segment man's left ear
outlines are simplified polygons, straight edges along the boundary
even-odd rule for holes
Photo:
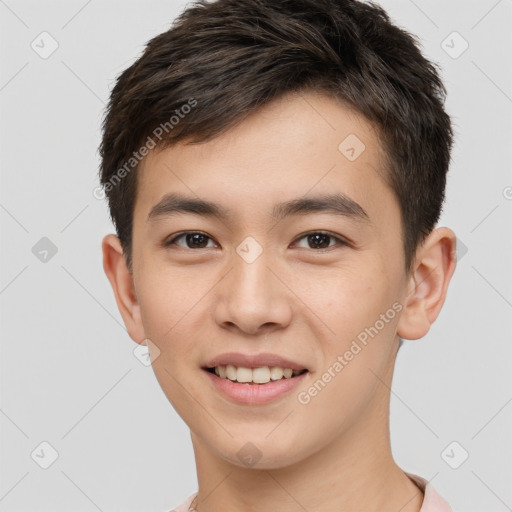
[[[433,230],[416,252],[416,257],[412,274],[409,281],[406,294],[402,302],[404,308],[397,327],[397,333],[401,338],[413,340],[421,338],[427,334],[431,325],[437,318],[445,300],[449,283],[455,270],[457,260],[456,247],[456,235],[450,228],[442,227]]]

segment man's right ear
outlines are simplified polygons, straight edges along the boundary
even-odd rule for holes
[[[140,313],[140,308],[134,287],[133,276],[129,271],[124,257],[121,243],[118,237],[112,234],[108,234],[102,239],[103,267],[112,287],[119,310],[129,335],[135,342],[140,343],[145,340],[145,336]]]

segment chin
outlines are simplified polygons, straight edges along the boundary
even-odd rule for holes
[[[269,432],[266,432],[259,438],[255,436],[251,438],[247,437],[244,439],[234,439],[230,443],[231,449],[221,457],[227,462],[241,468],[261,470],[267,470],[285,468],[299,462],[308,456],[302,452],[297,452],[297,446],[305,440],[302,439],[292,439],[289,435],[285,436],[288,442],[278,437],[271,441],[267,437]]]

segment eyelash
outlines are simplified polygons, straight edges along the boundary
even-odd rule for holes
[[[329,232],[320,230],[321,231],[311,231],[306,233],[299,236],[296,240],[297,241],[301,240],[309,235],[320,234],[326,235],[338,242],[340,246],[348,246],[351,244],[344,239]],[[173,237],[169,240],[164,242],[164,246],[167,248],[175,244],[176,241],[189,234],[198,234],[203,235],[209,239],[213,240],[210,236],[205,233],[198,231],[186,231],[180,233]],[[321,249],[311,249],[311,251],[318,253],[328,252],[333,249],[334,246]],[[183,248],[186,249],[192,250],[207,249],[211,248],[201,248],[197,249],[191,248]]]

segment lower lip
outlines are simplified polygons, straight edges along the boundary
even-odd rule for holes
[[[263,384],[251,384],[241,383],[220,377],[215,374],[203,369],[217,390],[238,403],[252,405],[268,403],[290,391],[303,381],[309,371],[291,378],[284,378]]]

